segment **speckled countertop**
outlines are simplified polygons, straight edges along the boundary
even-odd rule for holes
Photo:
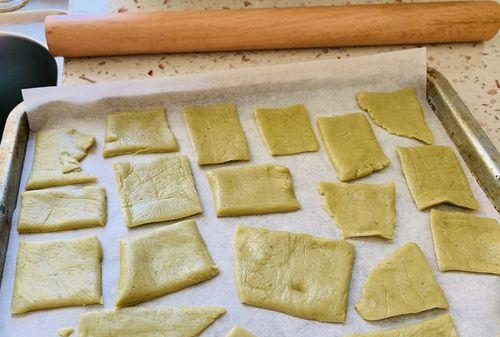
[[[404,46],[339,48],[329,48],[294,50],[190,54],[155,55],[65,59],[62,85],[89,84],[98,82],[144,78],[216,71],[238,68],[324,59],[351,57],[407,48],[412,48],[416,45]],[[492,40],[482,43],[427,45],[429,66],[434,67],[446,76],[480,123],[496,147],[500,149],[500,33]],[[102,0],[72,0],[69,7],[70,13],[121,12],[129,12],[161,10],[244,8],[325,5],[338,5],[350,3],[400,2],[402,0],[378,1],[332,1],[318,0],[312,1],[290,0],[247,0],[243,1],[227,0]]]

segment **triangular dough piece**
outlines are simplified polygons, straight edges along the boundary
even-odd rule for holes
[[[356,96],[360,108],[368,112],[375,124],[385,129],[390,133],[416,139],[428,144],[432,144],[434,140],[433,136],[425,121],[423,110],[417,98],[413,88],[407,88],[393,92],[359,92]]]
[[[257,337],[245,329],[241,328],[243,327],[235,326],[230,330],[226,336],[227,337]]]
[[[436,308],[448,309],[448,303],[440,287],[435,280],[432,270],[423,253],[417,244],[411,242],[404,245],[382,260],[369,274],[362,291],[362,298],[354,307],[365,320],[377,320],[400,315],[420,312]]]
[[[425,320],[418,323],[388,330],[384,330],[366,333],[347,334],[345,337],[458,337],[452,318],[449,314],[445,314],[436,318]]]
[[[78,337],[120,337],[129,336],[152,337],[193,337],[198,336],[213,322],[225,313],[224,307],[164,307],[154,308],[132,307],[121,309],[89,312],[81,315],[78,327]]]
[[[141,236],[125,240],[120,240],[120,269],[116,303],[118,307],[127,306],[153,299],[171,293],[212,278],[218,274],[218,269],[211,257],[194,220],[187,220],[153,231]]]
[[[430,217],[430,223],[438,265],[441,271],[456,270],[483,273],[491,273],[500,275],[500,226],[497,220],[493,218],[479,217],[459,212],[445,212],[432,209]]]
[[[93,136],[82,133],[72,128],[56,129],[40,131],[36,134],[35,141],[35,151],[31,171],[26,186],[26,190],[30,190],[58,186],[83,183],[96,181],[96,177],[92,174],[81,171],[80,162],[86,155],[89,148],[94,144],[95,140]]]

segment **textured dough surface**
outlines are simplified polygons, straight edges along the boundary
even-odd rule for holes
[[[393,92],[361,92],[356,95],[359,107],[368,112],[375,124],[385,129],[390,133],[416,139],[428,144],[432,144],[434,140],[433,136],[425,121],[423,110],[416,96],[414,88],[406,88]]]
[[[478,210],[479,206],[473,195],[469,184],[462,168],[457,158],[452,149],[446,146],[430,146],[402,147],[397,147],[397,151],[408,186],[418,209],[423,210],[429,207],[443,203],[448,203],[467,208]]]
[[[203,212],[196,190],[191,172],[189,161],[186,156],[163,156],[150,159],[144,159],[140,161],[126,162],[116,162],[113,166],[121,204],[125,217],[127,227],[133,227],[149,223],[179,219]]]
[[[128,240],[120,240],[120,268],[116,304],[119,307],[133,305],[165,295],[212,278],[218,274],[218,269],[211,257],[194,220],[186,220]]]
[[[184,118],[191,140],[196,152],[197,158],[197,163],[201,165],[222,163],[232,161],[248,161],[250,158],[248,147],[243,131],[240,124],[236,108],[233,104],[223,104],[204,107],[187,107],[184,111]]]
[[[242,327],[236,326],[230,330],[226,336],[227,337],[257,337]]]
[[[342,237],[346,238],[364,236],[378,236],[389,239],[393,238],[395,215],[395,187],[394,183],[381,184],[357,184],[339,183],[319,182],[318,188],[323,200],[323,206],[329,215],[334,217],[336,225],[340,229]]]
[[[32,242],[20,241],[16,263],[16,271],[11,310],[14,315],[35,310],[80,305],[98,304],[102,302],[101,287],[101,265],[102,251],[100,243],[97,237],[85,237],[73,240],[38,242]]]
[[[376,265],[370,273],[363,287],[361,300],[354,306],[364,320],[377,320],[400,315],[420,312],[436,308],[448,309],[448,304],[443,292],[435,280],[432,270],[419,246],[414,243],[409,242],[396,250]]]
[[[337,241],[320,238],[305,234],[269,230],[262,228],[254,228],[238,226],[234,239],[235,271],[237,291],[241,302],[249,305],[282,312],[302,318],[328,322],[345,322],[351,274],[354,258],[354,246],[346,241]]]
[[[68,190],[61,190],[51,189],[35,191],[27,191],[21,193],[21,202],[17,229],[19,233],[37,233],[76,229],[98,226],[104,226],[106,222],[106,195],[104,187],[89,187],[91,186],[80,189]]]
[[[262,108],[256,109],[255,117],[262,136],[270,153],[275,156],[317,151],[319,146],[310,121],[308,112],[305,106],[301,104],[291,106],[284,108]]]
[[[435,318],[426,320],[413,324],[389,330],[383,330],[367,333],[358,333],[345,335],[345,337],[459,337],[457,333],[452,319],[449,314],[444,314]]]
[[[75,330],[71,327],[65,327],[67,328],[62,328],[58,329],[58,335],[61,337],[68,337],[72,335],[74,331]]]
[[[445,212],[432,209],[430,217],[430,224],[438,265],[441,271],[455,270],[482,273],[490,273],[500,275],[500,226],[497,220],[493,218],[480,217],[458,212]]]
[[[317,122],[321,137],[325,146],[328,155],[335,169],[338,178],[342,181],[348,181],[369,175],[374,172],[380,170],[389,165],[389,160],[383,152],[366,117],[361,113],[354,113],[335,117],[318,117]]]
[[[83,183],[96,181],[96,177],[92,174],[82,171],[80,166],[80,162],[86,155],[89,148],[94,144],[95,140],[93,136],[82,133],[72,128],[39,131],[35,137],[35,148],[31,171],[26,186],[26,190],[30,190],[58,186]]]
[[[289,169],[285,167],[267,164],[269,165],[253,165],[225,168],[215,169],[207,172],[209,182],[214,200],[217,217],[228,216],[234,216],[286,212],[297,210],[301,207],[295,196]]]
[[[172,152],[178,151],[178,145],[172,133],[169,129],[165,109],[156,109],[154,110],[123,112],[119,112],[108,114],[105,118],[105,140],[103,152],[103,157],[108,157],[126,154],[149,153]]]
[[[79,320],[77,337],[122,337],[126,336],[155,337],[194,337],[198,336],[213,322],[225,313],[225,309],[221,307],[147,307],[133,307],[114,310],[107,310],[83,313]]]

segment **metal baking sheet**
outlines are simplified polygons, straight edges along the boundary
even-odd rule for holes
[[[305,320],[280,313],[239,304],[235,289],[232,264],[232,238],[236,223],[299,232],[336,239],[340,237],[333,221],[322,208],[316,185],[318,181],[337,181],[335,174],[323,148],[319,152],[274,158],[269,155],[258,132],[253,115],[254,108],[303,103],[307,106],[314,121],[317,115],[335,115],[359,111],[353,95],[360,90],[393,90],[408,86],[415,87],[420,100],[425,107],[425,115],[438,144],[454,146],[436,115],[425,102],[427,87],[426,49],[417,49],[357,58],[266,67],[202,75],[194,75],[155,80],[100,84],[84,87],[29,90],[25,95],[30,131],[20,187],[22,192],[31,166],[34,131],[46,128],[73,127],[96,136],[97,145],[83,162],[83,168],[98,175],[98,183],[107,187],[109,221],[105,227],[46,234],[18,235],[15,229],[18,209],[13,207],[13,196],[5,208],[7,221],[15,208],[0,293],[0,336],[53,336],[59,327],[77,325],[79,315],[86,311],[113,307],[118,271],[118,240],[148,232],[167,223],[155,224],[127,230],[124,225],[111,167],[115,160],[138,160],[156,155],[123,156],[104,160],[101,156],[104,123],[103,117],[107,112],[163,106],[167,108],[169,124],[180,145],[180,154],[189,155],[196,184],[204,210],[204,214],[194,217],[213,257],[221,270],[220,275],[209,281],[146,303],[140,306],[177,305],[220,305],[227,308],[228,313],[205,331],[201,336],[223,336],[235,324],[249,328],[256,336],[341,336],[349,332],[364,332],[409,324],[441,314],[445,310],[436,310],[374,322],[363,321],[352,306],[359,300],[362,286],[368,273],[379,260],[407,241],[417,242],[425,253],[450,303],[450,310],[461,337],[495,336],[499,319],[498,306],[499,280],[497,276],[450,272],[441,274],[437,269],[428,222],[429,211],[419,212],[413,204],[393,146],[419,146],[417,141],[392,135],[372,124],[375,133],[391,163],[387,169],[356,181],[374,183],[394,181],[397,189],[395,239],[391,241],[374,238],[353,239],[356,255],[352,278],[346,324],[331,324]],[[212,167],[197,167],[182,117],[182,106],[209,103],[233,101],[238,107],[240,117],[250,148],[253,163],[276,163],[289,167],[292,173],[296,194],[303,208],[297,212],[236,218],[216,218],[205,172]],[[97,235],[104,245],[103,286],[104,305],[66,308],[35,312],[12,317],[9,313],[18,240],[40,241],[84,236]],[[463,165],[481,209],[473,214],[494,217],[498,216],[491,202],[462,160]],[[10,175],[2,186],[13,191],[20,171],[12,164],[5,173]],[[19,157],[11,163],[22,163],[23,147],[22,140],[10,153]],[[29,134],[20,128],[18,139]],[[443,204],[440,209],[458,209]],[[439,102],[437,94],[431,102]],[[240,162],[226,165],[246,165]]]

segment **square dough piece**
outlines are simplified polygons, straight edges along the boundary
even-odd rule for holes
[[[127,227],[133,227],[149,223],[179,219],[203,212],[195,187],[188,158],[184,156],[167,156],[132,162],[116,162],[113,166],[122,208],[124,212]]]
[[[184,111],[184,119],[193,145],[197,155],[197,161],[199,165],[214,164],[232,161],[248,161],[250,157],[246,140],[240,124],[236,108],[233,104],[223,104],[204,107],[187,107]]]
[[[407,88],[393,92],[361,92],[356,95],[359,107],[368,112],[374,123],[390,132],[390,133],[416,139],[428,144],[432,144],[434,140],[433,136],[425,121],[423,110],[420,104],[413,88]]]
[[[36,310],[81,305],[97,304],[102,303],[101,280],[101,264],[102,252],[101,245],[97,237],[85,237],[73,240],[38,242],[31,242],[21,241],[19,245],[16,263],[16,272],[12,299],[11,314],[19,314]]]
[[[442,271],[455,270],[482,273],[490,273],[500,275],[500,226],[497,220],[493,218],[479,217],[459,212],[445,212],[432,209],[430,217],[430,225],[433,238],[435,251],[439,268]]]
[[[216,211],[218,217],[262,214],[293,211],[299,209],[300,205],[295,197],[290,172],[288,168],[274,165],[250,165],[245,166],[215,169],[207,172],[208,179],[212,190]]]
[[[354,113],[335,117],[318,117],[317,122],[322,139],[329,157],[335,169],[338,178],[342,181],[348,181],[369,175],[374,172],[382,169],[389,164],[389,160],[385,155],[379,145],[371,127],[365,116],[361,113]]]
[[[138,307],[124,308],[116,310],[107,310],[83,313],[80,317],[77,337],[123,337],[127,336],[132,337],[195,337],[200,335],[208,326],[225,313],[224,307],[170,307],[169,306],[156,308],[148,307]]]
[[[429,207],[443,203],[448,203],[467,208],[478,210],[479,206],[472,193],[472,191],[462,168],[452,149],[445,146],[429,146],[403,147],[397,147],[397,151],[408,186],[418,209],[423,210]]]
[[[106,195],[104,187],[89,187],[91,186],[80,189],[70,190],[62,190],[50,189],[35,191],[27,191],[21,193],[21,200],[18,224],[17,229],[19,233],[40,233],[84,228],[98,226],[104,226],[106,222]]]
[[[81,171],[80,162],[86,155],[89,148],[94,144],[95,140],[93,136],[82,133],[72,128],[56,129],[40,131],[35,135],[35,148],[31,171],[26,186],[26,190],[30,190],[51,187],[92,182],[96,181],[96,177],[92,174]]]
[[[351,273],[354,259],[354,246],[346,241],[337,241],[320,238],[305,234],[269,230],[262,228],[253,228],[238,226],[234,239],[235,271],[237,290],[241,302],[249,305],[282,312],[302,318],[328,322],[345,322]]]
[[[105,140],[103,152],[103,157],[108,157],[126,154],[173,152],[178,151],[178,145],[173,135],[168,126],[166,112],[163,108],[145,111],[119,112],[108,114],[105,118]]]
[[[275,156],[317,151],[319,146],[310,121],[307,109],[303,104],[290,106],[285,108],[262,108],[256,109],[256,120],[267,147],[270,153]]]
[[[334,217],[336,225],[340,230],[343,238],[366,236],[378,236],[389,239],[393,238],[394,232],[395,210],[395,187],[394,183],[381,184],[359,184],[337,183],[319,182],[318,188],[323,200],[323,206],[329,215]]]
[[[116,303],[117,307],[127,306],[147,301],[179,290],[212,278],[218,274],[218,268],[214,263],[200,234],[194,220],[187,220],[170,226],[156,230],[141,236],[126,240],[120,240],[120,269]]]

